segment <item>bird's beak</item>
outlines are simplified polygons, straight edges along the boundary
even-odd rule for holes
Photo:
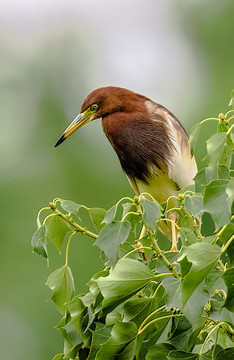
[[[56,147],[59,145],[71,135],[78,129],[80,128],[91,121],[91,115],[88,111],[84,111],[84,112],[79,114],[71,123],[60,137],[56,143],[54,147]]]

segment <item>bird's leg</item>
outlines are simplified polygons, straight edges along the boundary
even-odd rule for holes
[[[143,225],[140,235],[140,239],[144,237],[146,233],[146,229],[145,225]]]
[[[177,244],[178,236],[178,231],[176,227],[175,223],[177,219],[177,214],[175,212],[171,212],[169,216],[170,220],[172,220],[171,225],[172,244],[170,251],[173,252],[178,252]]]

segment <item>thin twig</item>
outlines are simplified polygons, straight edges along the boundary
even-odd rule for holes
[[[164,255],[162,251],[158,245],[157,242],[154,237],[150,229],[148,227],[148,231],[151,242],[154,249],[156,253],[162,260],[164,264],[169,270],[176,278],[179,278],[179,274],[178,273],[175,269],[174,267],[167,259]]]
[[[98,236],[98,235],[92,232],[87,229],[82,227],[76,223],[75,223],[73,219],[69,214],[69,216],[64,214],[57,209],[58,208],[53,208],[54,213],[59,216],[64,220],[70,224],[76,231],[76,232],[80,232],[82,234],[89,235],[87,236],[94,238],[95,240]]]
[[[225,245],[223,245],[221,249],[221,253],[224,253],[227,249],[233,240],[234,238],[234,233],[230,238]]]
[[[154,323],[160,320],[167,319],[167,318],[180,317],[185,315],[182,314],[176,314],[172,315],[168,315],[161,317],[155,319],[151,321],[147,324],[140,330],[138,331],[138,335],[139,335],[147,329],[145,328],[147,328]]]

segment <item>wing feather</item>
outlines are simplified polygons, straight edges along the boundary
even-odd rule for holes
[[[193,179],[197,172],[197,167],[196,162],[194,157],[191,157],[189,140],[186,132],[182,125],[177,118],[164,107],[151,101],[146,101],[145,104],[154,121],[162,121],[162,119],[166,122],[168,131],[168,135],[171,141],[172,145],[172,150],[170,155],[167,160],[168,164],[168,177],[175,182],[179,188],[189,185],[193,184]]]

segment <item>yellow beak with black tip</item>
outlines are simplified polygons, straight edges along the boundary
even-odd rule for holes
[[[87,109],[87,110],[77,116],[66,129],[56,143],[54,147],[56,147],[59,145],[70,136],[78,129],[93,120],[92,118],[93,112],[89,111],[89,109]]]

